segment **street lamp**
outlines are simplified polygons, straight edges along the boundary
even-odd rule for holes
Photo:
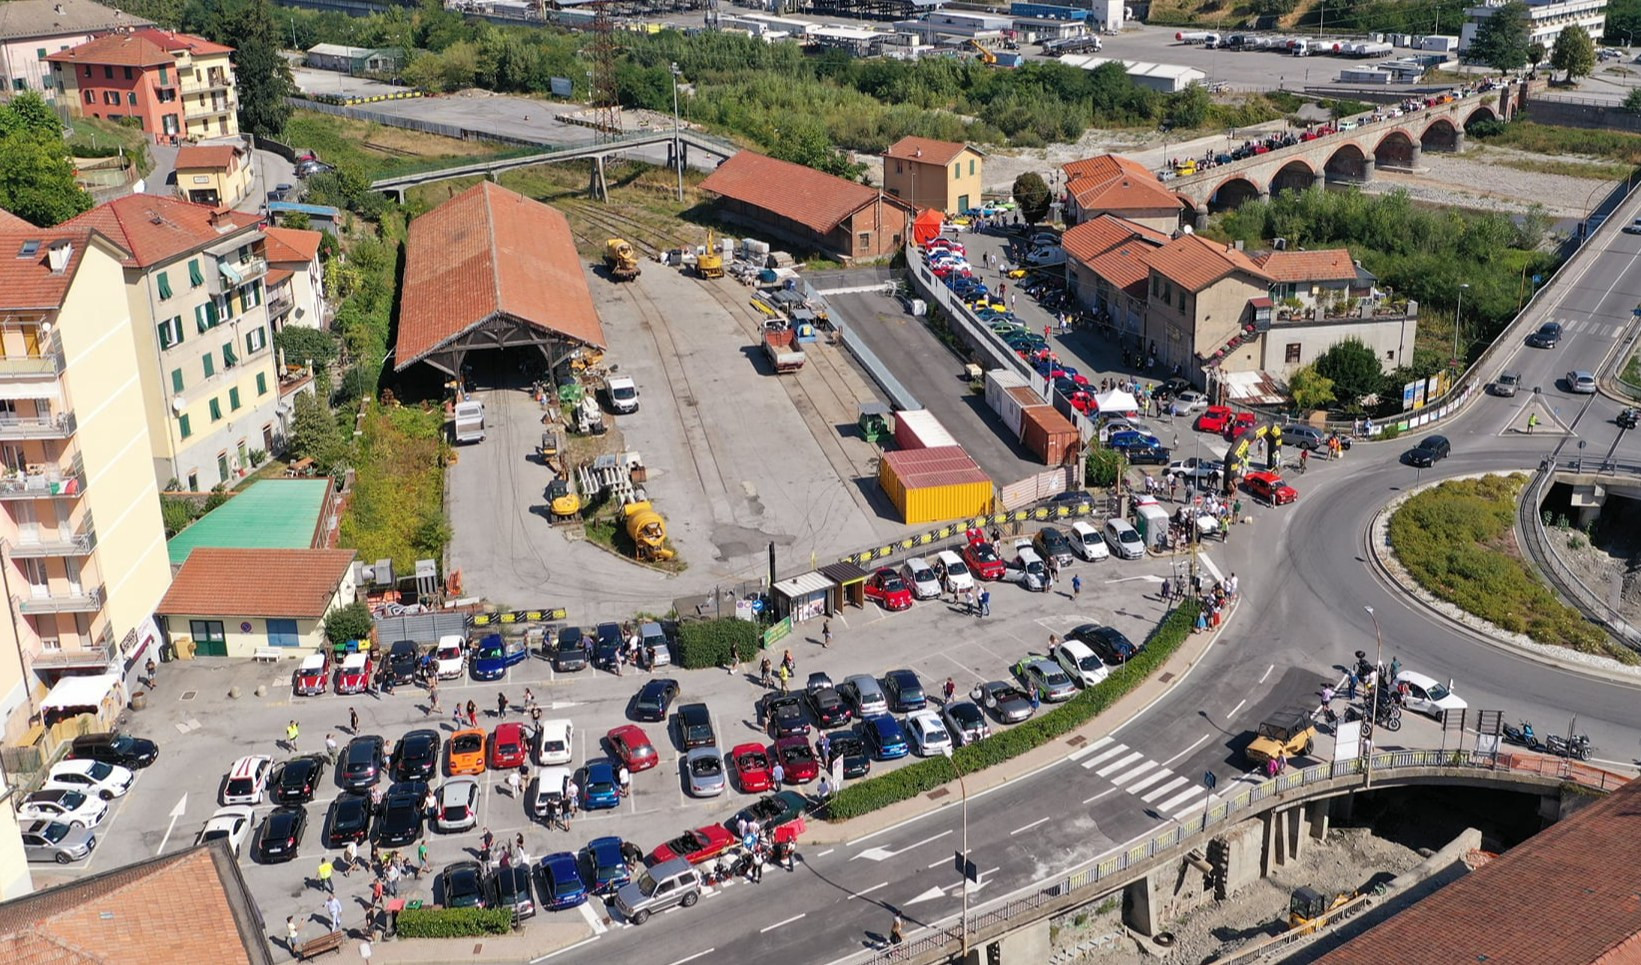
[[[1458,299],[1455,311],[1454,349],[1453,354],[1456,368],[1460,362],[1459,349],[1463,292],[1471,287],[1468,283],[1460,283]]]
[[[1376,716],[1376,709],[1379,698],[1379,689],[1385,686],[1386,682],[1379,678],[1382,673],[1382,636],[1374,608],[1370,605],[1364,605],[1364,609],[1372,620],[1375,630],[1376,641],[1375,672],[1375,690],[1369,697],[1369,710],[1364,715],[1364,719],[1370,727]],[[1371,744],[1369,744],[1368,753],[1364,756],[1365,784],[1371,785]]]
[[[962,800],[962,834],[960,880],[960,885],[962,892],[962,956],[967,959],[969,952],[969,907],[968,870],[970,866],[968,835],[966,783],[961,769],[957,766],[952,748],[949,744],[942,748],[942,753],[951,763],[959,781]]]
[[[680,120],[678,82],[680,74],[680,69],[676,63],[671,63],[670,67],[674,106],[674,124],[673,157],[677,173],[677,198],[680,203],[684,201],[683,182],[683,162],[680,136],[681,124]]]

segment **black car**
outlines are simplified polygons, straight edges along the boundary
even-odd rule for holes
[[[1077,627],[1067,633],[1066,639],[1078,641],[1088,646],[1092,652],[1108,665],[1119,665],[1134,657],[1138,652],[1138,648],[1121,632],[1111,627],[1095,624],[1086,624]]]
[[[535,913],[530,869],[520,865],[511,865],[498,869],[486,879],[486,903],[488,907],[514,910],[517,918],[532,917]]]
[[[448,866],[439,874],[439,884],[442,895],[442,906],[448,908],[471,907],[485,907],[482,870],[477,861],[462,861]]]
[[[324,837],[326,848],[342,848],[348,841],[361,842],[368,836],[371,814],[371,803],[368,795],[346,791],[337,797],[330,806],[327,817]]]
[[[281,806],[274,809],[268,814],[258,832],[254,848],[257,859],[264,863],[277,863],[289,861],[297,857],[306,826],[307,814],[301,806],[287,807]]]
[[[776,738],[799,735],[806,736],[810,733],[811,727],[804,710],[804,696],[797,694],[787,694],[767,697],[765,710],[768,729],[772,736]]]
[[[672,702],[678,697],[681,689],[677,680],[669,678],[652,679],[643,686],[633,700],[631,715],[635,720],[660,722],[666,719]]]
[[[1033,546],[1039,556],[1046,560],[1053,559],[1061,566],[1071,565],[1075,559],[1070,542],[1062,531],[1054,527],[1043,527],[1033,539]]]
[[[1426,437],[1420,441],[1416,447],[1407,453],[1407,460],[1410,465],[1418,467],[1429,467],[1450,454],[1451,445],[1448,439],[1443,436],[1435,435]]]
[[[620,626],[615,623],[602,623],[595,628],[596,642],[594,648],[594,665],[610,669],[618,667],[618,657],[625,645]]]
[[[325,757],[316,754],[296,757],[283,763],[273,781],[272,796],[276,803],[286,805],[301,805],[312,800],[324,776],[328,763]]]
[[[883,682],[886,696],[892,711],[902,713],[923,709],[928,702],[922,684],[914,672],[908,669],[898,669],[886,673]]]
[[[1085,504],[1092,505],[1094,501],[1092,496],[1089,492],[1079,490],[1059,493],[1052,497],[1050,501],[1050,506],[1061,506],[1074,507]]]
[[[76,759],[89,759],[136,769],[145,768],[157,760],[158,746],[152,741],[123,734],[105,732],[86,734],[72,740],[68,757]]]
[[[1128,462],[1135,465],[1167,465],[1172,461],[1171,450],[1166,446],[1143,444],[1128,445],[1120,448]]]
[[[393,750],[391,766],[393,781],[420,781],[432,778],[438,770],[441,746],[441,739],[438,732],[430,729],[419,729],[410,732],[400,739]]]
[[[373,839],[380,845],[386,847],[398,847],[408,845],[422,837],[424,816],[421,808],[429,787],[425,781],[408,781],[393,785],[384,798],[381,810],[377,814],[372,832]]]
[[[1527,344],[1532,347],[1549,349],[1557,346],[1563,335],[1563,326],[1557,322],[1545,322],[1539,329],[1528,336],[1526,340]]]
[[[723,823],[724,828],[735,831],[743,817],[749,822],[757,821],[765,831],[771,831],[802,816],[809,807],[810,801],[803,793],[792,790],[782,790],[764,797],[740,810]]]
[[[709,747],[716,744],[716,738],[709,710],[705,704],[698,703],[680,705],[676,715],[676,721],[680,745],[685,750],[701,747]]]
[[[389,672],[395,684],[409,684],[414,681],[416,669],[420,658],[420,653],[416,643],[410,640],[400,640],[393,643],[387,658]]]
[[[832,760],[842,760],[844,778],[855,778],[867,776],[871,769],[871,758],[864,741],[858,733],[852,730],[828,735],[828,752]]]
[[[352,739],[343,750],[340,759],[338,783],[343,789],[354,790],[369,788],[381,779],[384,760],[384,740],[378,735],[361,735]]]
[[[559,631],[551,657],[554,670],[560,672],[571,672],[585,669],[590,659],[590,650],[585,633],[580,627],[565,627]]]
[[[810,712],[821,727],[829,728],[848,724],[853,718],[853,711],[844,701],[836,688],[832,686],[824,686],[807,692],[806,697]]]

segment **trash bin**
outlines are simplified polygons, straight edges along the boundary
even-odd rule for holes
[[[147,702],[147,697],[146,692],[139,691],[132,694],[130,700],[130,708],[135,711],[140,711],[146,708]]]

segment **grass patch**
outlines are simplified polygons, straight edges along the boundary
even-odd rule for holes
[[[356,473],[353,495],[340,524],[340,546],[357,549],[363,560],[392,559],[396,572],[410,572],[416,559],[441,561],[452,531],[443,511],[444,468],[446,451],[443,410],[369,402],[354,458]]]
[[[523,148],[486,141],[461,140],[306,110],[296,110],[286,124],[283,140],[295,147],[315,150],[320,157],[333,164],[353,163],[370,179],[397,173],[406,173],[499,156],[543,151],[542,147]]]
[[[1633,385],[1641,386],[1641,353],[1630,358],[1621,375],[1622,380]]]
[[[1539,124],[1528,121],[1514,121],[1506,124],[1485,126],[1478,133],[1484,143],[1512,148],[1541,155],[1570,155],[1595,157],[1632,166],[1641,165],[1641,134],[1608,129],[1579,129]],[[1627,171],[1617,177],[1628,176]]]
[[[1623,181],[1635,171],[1633,166],[1621,163],[1584,162],[1549,159],[1510,158],[1506,159],[1487,160],[1483,163],[1539,174],[1556,175],[1604,181]]]
[[[1562,603],[1520,556],[1513,533],[1517,501],[1528,477],[1519,473],[1449,481],[1415,494],[1390,518],[1390,541],[1403,565],[1420,585],[1438,597],[1511,632],[1525,634],[1538,643],[1609,656],[1627,663],[1636,663],[1636,655],[1613,642],[1577,610]]]
[[[70,132],[64,137],[73,157],[110,157],[120,153],[137,158],[138,173],[145,176],[153,170],[154,164],[147,135],[137,126],[88,117],[70,117],[65,125]]]

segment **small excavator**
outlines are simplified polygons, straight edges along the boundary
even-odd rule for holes
[[[696,272],[701,279],[711,279],[722,278],[724,274],[723,257],[722,253],[718,246],[714,231],[709,227],[705,248],[702,254],[697,257],[696,264]]]

